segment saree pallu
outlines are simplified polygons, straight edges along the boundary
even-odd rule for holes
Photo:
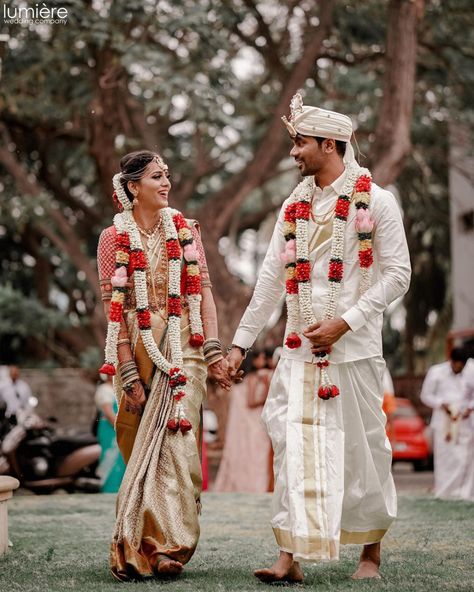
[[[166,425],[174,409],[174,403],[170,392],[168,377],[154,367],[146,352],[140,337],[135,310],[129,310],[125,316],[134,356],[142,382],[148,387],[147,401],[142,417],[126,411],[119,376],[114,383],[119,400],[119,410],[116,422],[117,441],[127,466],[117,500],[116,521],[110,552],[110,567],[114,576],[121,580],[153,576],[161,555],[183,563],[188,562],[195,551],[200,533],[198,518],[202,480],[199,445],[201,413],[201,406],[205,393],[206,369],[201,348],[194,348],[189,345],[190,330],[188,309],[183,308],[181,331],[184,370],[188,379],[184,403],[187,417],[194,428],[185,434],[171,432]],[[151,313],[153,337],[165,356],[169,359],[166,314],[158,310]]]

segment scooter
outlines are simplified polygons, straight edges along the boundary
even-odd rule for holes
[[[18,478],[22,486],[36,493],[50,493],[58,489],[63,489],[70,493],[78,491],[91,493],[100,491],[100,479],[94,474],[102,450],[93,434],[79,434],[72,436],[58,436],[52,426],[43,420],[30,409],[17,417],[17,424],[12,427],[4,437],[0,449],[3,462],[0,462],[1,472],[10,474]],[[5,471],[5,463],[9,465]]]

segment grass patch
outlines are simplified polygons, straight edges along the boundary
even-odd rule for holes
[[[104,592],[116,590],[119,585],[108,573],[108,547],[114,519],[114,495],[65,495],[16,497],[9,503],[10,535],[15,547],[0,561],[0,591],[11,592],[66,592],[70,590],[85,592]],[[426,497],[401,496],[399,500],[399,518],[383,541],[383,581],[353,582],[348,578],[354,569],[360,548],[356,546],[343,546],[341,562],[320,566],[305,566],[305,583],[299,587],[325,592],[344,590],[398,592],[472,592],[474,588],[474,504],[441,501]],[[251,570],[271,564],[277,553],[269,523],[270,495],[218,494],[204,494],[201,539],[197,552],[181,578],[173,582],[148,581],[138,584],[140,590],[149,590],[164,586],[171,592],[197,592],[262,591],[268,588],[254,579]],[[124,584],[128,588],[137,584]]]

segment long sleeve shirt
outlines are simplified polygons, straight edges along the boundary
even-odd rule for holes
[[[358,237],[355,227],[356,208],[352,201],[346,226],[344,254],[344,274],[336,314],[347,322],[351,330],[334,344],[331,356],[331,363],[340,363],[382,355],[382,315],[388,305],[408,291],[411,273],[409,254],[400,209],[392,193],[372,184],[370,211],[374,221],[373,240],[374,265],[371,286],[361,297],[359,291],[360,270],[358,256]],[[252,298],[242,318],[232,343],[246,349],[251,347],[285,291],[285,265],[279,257],[285,248],[285,240],[282,229],[284,214],[288,199],[282,206]],[[323,319],[328,286],[328,269],[330,254],[331,238],[327,238],[310,253],[313,310],[317,319]],[[345,171],[341,176],[323,190],[316,188],[313,204],[313,214],[321,217],[334,207],[345,181]],[[311,352],[311,343],[302,335],[302,347],[292,350],[284,346],[282,357],[311,362],[314,358]],[[316,223],[309,221],[308,237],[313,235],[316,229]],[[300,329],[306,329],[302,322]]]
[[[424,380],[420,397],[421,401],[427,406],[433,409],[439,409],[443,404],[450,405],[455,405],[463,409],[469,408],[474,410],[474,360],[469,360],[462,372],[457,374],[453,372],[450,361],[432,366],[428,371]]]

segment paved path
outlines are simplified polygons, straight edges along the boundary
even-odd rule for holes
[[[433,472],[429,471],[415,472],[410,463],[396,463],[393,468],[393,473],[397,491],[400,493],[412,493],[418,495],[427,495],[432,494],[433,490],[434,480]]]

